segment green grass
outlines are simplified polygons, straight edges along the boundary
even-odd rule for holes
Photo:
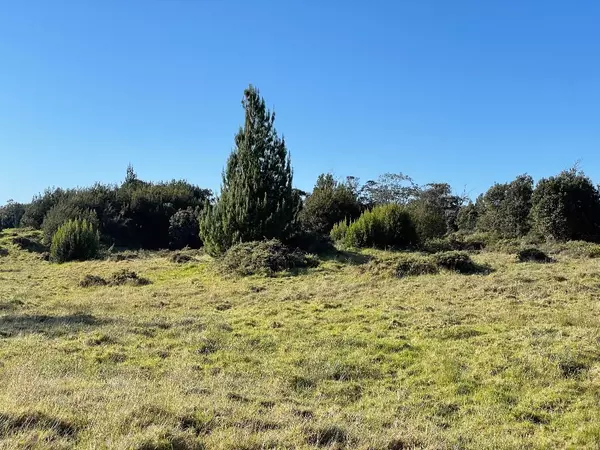
[[[554,264],[517,263],[514,255],[495,253],[472,255],[476,263],[494,269],[489,273],[466,275],[444,271],[438,274],[395,278],[383,270],[372,270],[367,258],[394,259],[394,254],[373,251],[331,259],[297,276],[284,274],[271,278],[222,277],[211,259],[196,252],[189,263],[173,263],[168,252],[142,252],[139,258],[54,265],[42,260],[37,253],[23,250],[12,242],[12,230],[3,230],[0,243],[0,277],[0,448],[64,449],[257,449],[266,448],[430,449],[598,448],[600,440],[600,261],[558,254]],[[108,278],[120,269],[132,270],[152,284],[79,288],[79,281],[87,274]]]

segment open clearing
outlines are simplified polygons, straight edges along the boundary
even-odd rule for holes
[[[484,252],[473,256],[477,263],[490,265],[495,271],[486,275],[437,274],[399,279],[370,270],[366,255],[390,256],[382,251],[328,260],[300,274],[273,277],[226,278],[219,275],[211,258],[197,254],[187,263],[173,263],[168,252],[140,253],[137,258],[54,265],[42,260],[38,253],[22,250],[12,243],[14,230],[3,230],[0,245],[0,287],[0,448],[167,449],[347,448],[352,449],[457,448],[598,448],[600,437],[600,259],[577,259],[559,255],[553,264],[516,263],[514,255]],[[107,278],[120,269],[129,269],[152,283],[79,287],[85,274]]]

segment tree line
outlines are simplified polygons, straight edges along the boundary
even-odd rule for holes
[[[274,239],[295,247],[311,251],[330,239],[353,247],[372,246],[386,248],[418,248],[431,240],[455,234],[488,233],[501,238],[517,238],[528,236],[540,240],[575,240],[600,241],[600,189],[580,170],[573,168],[534,183],[531,176],[522,174],[509,183],[496,184],[474,201],[455,193],[448,183],[432,183],[420,186],[403,173],[388,173],[362,184],[355,176],[340,180],[328,173],[319,175],[310,194],[294,188],[292,165],[284,138],[277,133],[274,113],[268,109],[258,90],[251,85],[245,90],[242,102],[245,118],[234,140],[234,146],[223,172],[220,194],[214,197],[211,191],[181,180],[153,183],[140,180],[132,167],[128,167],[124,181],[117,185],[96,184],[92,187],[73,189],[48,189],[26,205],[10,201],[0,209],[0,228],[27,227],[42,229],[45,243],[59,248],[59,239],[74,247],[82,238],[74,238],[76,232],[107,246],[153,249],[162,248],[204,247],[209,254],[219,256],[237,243]],[[85,248],[97,248],[93,242]]]

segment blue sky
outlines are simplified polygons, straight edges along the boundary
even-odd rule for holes
[[[127,164],[131,162],[142,179],[156,180],[181,178],[218,191],[222,169],[233,145],[233,137],[244,118],[240,103],[244,87],[254,83],[277,114],[277,129],[285,135],[295,171],[295,185],[309,190],[320,172],[332,171],[339,177],[354,175],[365,181],[385,172],[404,172],[420,183],[447,181],[459,192],[479,193],[495,182],[507,181],[526,171],[536,179],[554,174],[578,161],[589,176],[600,181],[600,2],[571,0],[451,1],[348,1],[108,0],[0,1],[0,204],[11,198],[24,202],[48,186],[70,187],[123,180]]]

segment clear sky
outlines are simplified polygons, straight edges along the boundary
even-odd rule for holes
[[[339,177],[354,175],[365,181],[385,172],[404,172],[420,183],[446,180],[460,193],[464,188],[473,195],[526,171],[537,179],[571,166],[576,160],[595,181],[600,183],[600,2],[596,0],[489,0],[289,1],[169,0],[0,0],[0,204],[11,198],[24,202],[48,186],[70,187],[123,180],[129,161],[143,180],[182,178],[218,191],[222,169],[233,145],[233,137],[243,120],[241,96],[248,83],[256,85],[277,115],[277,129],[285,135],[299,188],[310,189],[319,173],[331,171]]]

